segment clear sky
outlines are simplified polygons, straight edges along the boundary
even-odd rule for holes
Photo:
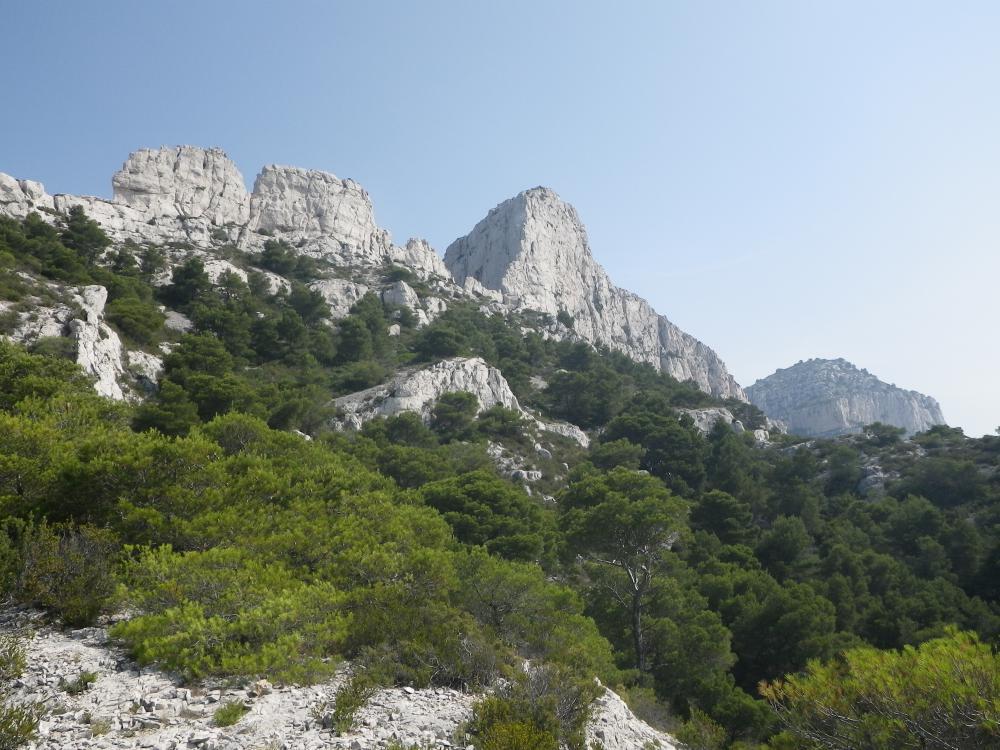
[[[231,155],[250,184],[262,164],[277,163],[324,169],[360,181],[373,196],[378,220],[399,240],[422,235],[441,251],[499,202],[527,187],[547,184],[576,206],[589,231],[592,250],[618,284],[646,296],[658,310],[717,350],[743,385],[804,358],[843,356],[888,381],[935,396],[949,421],[975,436],[995,430],[1000,418],[1000,2],[798,2],[466,0],[406,2],[71,2],[0,0],[5,39],[0,49],[0,171],[44,181],[49,191],[110,196],[110,177],[133,148],[174,144],[219,145]]]

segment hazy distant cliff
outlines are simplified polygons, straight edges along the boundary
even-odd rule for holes
[[[945,422],[938,401],[928,396],[888,384],[843,359],[811,359],[778,371],[745,389],[750,401],[772,418],[786,423],[790,433],[814,437],[826,437],[857,432],[866,425],[879,422],[903,428],[909,435]]]

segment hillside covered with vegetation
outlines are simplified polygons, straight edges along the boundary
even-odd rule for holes
[[[323,679],[345,659],[359,667],[357,684],[442,685],[479,690],[510,679],[511,689],[480,705],[473,728],[486,748],[577,746],[594,677],[619,690],[636,712],[696,747],[988,747],[999,740],[995,648],[1000,639],[1000,436],[973,439],[942,425],[904,441],[897,429],[875,424],[859,436],[804,442],[780,435],[765,444],[720,422],[705,435],[679,409],[722,405],[694,387],[608,351],[523,330],[527,316],[488,315],[471,303],[456,303],[425,327],[370,293],[335,323],[323,298],[304,283],[334,272],[275,241],[260,255],[223,250],[248,279],[229,273],[213,284],[197,256],[173,267],[167,283],[154,283],[165,271],[166,248],[115,247],[80,211],[61,226],[0,218],[0,298],[11,303],[0,324],[9,333],[21,311],[63,299],[69,287],[96,283],[108,288],[107,320],[133,347],[168,352],[158,388],[140,403],[113,402],[97,396],[60,339],[39,339],[31,348],[0,342],[0,576],[6,596],[78,626],[126,610],[112,631],[143,664],[157,664],[187,676],[307,683]],[[411,413],[372,422],[356,433],[335,430],[332,399],[382,382],[397,370],[457,356],[478,356],[499,369],[522,404],[545,418],[569,421],[590,433],[589,449],[557,437],[537,452],[537,428],[518,411],[497,407],[478,413],[475,399],[452,393],[439,400],[428,423]],[[963,675],[953,676],[956,701],[974,702],[993,689],[992,701],[952,744],[905,745],[911,728],[871,726],[864,739],[823,723],[814,708],[837,692],[847,718],[871,705],[829,686],[850,684],[863,696],[866,678],[885,672],[886,685],[912,674],[920,689],[894,696],[899,704],[940,693],[927,660],[929,654],[975,654],[971,675],[994,674],[970,693]],[[497,468],[497,445],[543,472],[530,491]],[[761,412],[737,401],[727,404],[750,430],[763,425]],[[188,317],[193,327],[184,334],[165,325],[164,307]],[[264,270],[290,278],[289,287],[272,290]],[[387,266],[383,276],[420,283],[401,268]]]

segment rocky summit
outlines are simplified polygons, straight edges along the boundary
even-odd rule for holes
[[[584,227],[574,208],[549,189],[540,187],[525,191],[497,206],[467,235],[453,242],[446,250],[445,263],[457,282],[472,290],[481,286],[500,293],[505,304],[515,309],[536,310],[556,316],[584,340],[620,351],[639,362],[647,362],[681,381],[692,380],[703,390],[717,397],[746,400],[744,393],[715,352],[656,312],[646,300],[614,285],[592,255]]]
[[[371,198],[357,182],[322,171],[275,165],[264,166],[248,193],[242,173],[221,149],[182,146],[140,150],[132,153],[112,179],[113,199],[47,193],[41,183],[0,174],[0,214],[21,219],[34,210],[50,221],[80,205],[114,241],[173,247],[169,263],[174,267],[192,255],[200,256],[215,279],[227,271],[246,276],[221,256],[220,250],[231,246],[248,253],[260,252],[270,239],[284,240],[301,255],[321,260],[343,271],[335,278],[314,283],[339,318],[371,288],[374,270],[396,265],[435,285],[434,294],[422,300],[408,294],[404,302],[423,323],[446,307],[445,298],[481,300],[491,312],[531,311],[544,314],[538,325],[547,337],[577,339],[618,350],[638,362],[649,363],[679,380],[689,380],[714,397],[747,399],[717,353],[657,313],[647,301],[614,285],[592,255],[584,228],[574,208],[545,187],[528,190],[494,208],[470,233],[451,244],[443,260],[426,241],[414,238],[399,246],[376,222]],[[271,273],[271,289],[287,288],[288,281]],[[106,382],[114,376],[108,368],[91,373]],[[116,396],[128,391],[107,386],[104,390]],[[400,289],[382,291],[399,298]],[[169,283],[169,269],[161,283]]]
[[[829,437],[860,432],[866,425],[878,422],[902,428],[910,435],[945,422],[938,402],[931,397],[881,381],[874,375],[842,359],[811,359],[780,370],[745,389],[750,401],[770,417],[786,424],[790,433],[810,437]]]

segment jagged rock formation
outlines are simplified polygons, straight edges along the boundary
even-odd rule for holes
[[[30,180],[19,180],[0,172],[0,213],[16,218],[23,219],[32,211],[45,210],[55,210],[52,196],[48,195],[41,183]]]
[[[534,326],[545,336],[575,337],[616,349],[639,361],[648,362],[680,380],[692,380],[713,396],[745,398],[742,390],[713,351],[658,314],[641,298],[615,286],[591,255],[584,229],[574,209],[545,188],[531,189],[496,207],[470,234],[452,244],[444,261],[425,240],[411,239],[404,246],[394,245],[388,232],[377,225],[370,196],[358,183],[320,171],[272,165],[263,168],[249,193],[241,173],[221,149],[183,146],[140,150],[132,153],[112,179],[113,199],[47,193],[41,184],[0,174],[0,214],[21,218],[36,210],[49,221],[79,205],[118,243],[129,241],[167,246],[169,264],[174,267],[193,254],[202,259],[213,282],[227,270],[245,278],[246,272],[215,254],[219,247],[230,244],[247,253],[259,253],[270,239],[282,240],[298,252],[336,266],[342,279],[321,279],[312,285],[325,296],[334,318],[342,317],[366,291],[381,292],[388,302],[409,308],[421,326],[446,310],[450,299],[480,300],[486,312],[503,314],[512,310],[536,310],[560,317],[561,322]],[[400,265],[424,283],[419,297],[405,281],[382,291],[386,268]],[[288,280],[266,273],[272,292],[288,285]],[[169,283],[169,268],[157,283]]]
[[[31,344],[42,338],[64,337],[73,340],[76,350],[76,361],[86,373],[94,378],[98,394],[117,400],[125,399],[127,394],[122,384],[127,381],[126,373],[131,372],[124,347],[118,334],[104,322],[104,310],[108,293],[104,286],[92,285],[64,290],[68,302],[54,305],[40,304],[29,312],[20,312],[8,337],[15,342]],[[149,355],[140,365],[143,373],[159,370],[158,358]],[[7,308],[8,304],[0,301],[0,314]],[[58,289],[57,285],[49,285],[53,289]]]
[[[128,205],[147,212],[158,218],[186,220],[200,218],[220,227],[229,224],[243,225],[247,223],[250,213],[250,197],[247,192],[243,176],[222,150],[217,148],[205,149],[189,146],[181,146],[176,148],[144,149],[132,153],[112,179],[114,202]]]
[[[936,424],[945,424],[941,409],[936,399],[911,390],[905,390],[881,381],[874,375],[842,359],[812,359],[778,371],[746,389],[750,400],[770,417],[785,422],[790,433],[811,437],[827,437],[860,432],[864,426],[877,422],[893,425],[904,429],[908,435],[925,430]]]
[[[703,434],[708,435],[719,421],[727,425],[736,433],[747,432],[744,424],[732,414],[730,410],[723,407],[706,407],[708,408],[690,409],[680,408],[676,409],[678,414],[690,417],[696,429]],[[771,431],[782,432],[781,426],[772,420],[768,420],[767,429],[756,429],[752,431],[756,442],[765,443],[769,441]]]
[[[310,288],[322,294],[330,309],[331,317],[335,320],[345,317],[349,314],[351,307],[364,297],[370,289],[367,285],[343,279],[322,279],[309,284]]]
[[[634,360],[650,363],[680,380],[693,380],[702,389],[718,397],[746,399],[742,390],[713,351],[658,314],[643,298],[615,286],[591,253],[583,226],[574,208],[547,188],[534,188],[498,205],[467,235],[453,242],[446,251],[445,263],[459,285],[471,282],[502,293],[503,302],[512,308],[534,310],[572,320],[572,331],[584,340],[622,351]]]
[[[387,257],[391,243],[390,235],[375,223],[373,207],[367,192],[352,180],[342,180],[331,174],[321,171],[271,165],[264,168],[256,179],[252,196],[249,229],[270,236],[286,237],[307,254],[335,258],[344,263],[379,263]]]
[[[323,724],[324,709],[328,710],[347,673],[313,687],[277,686],[261,681],[241,687],[223,684],[198,686],[183,685],[177,678],[154,669],[140,668],[108,640],[105,629],[95,628],[64,632],[44,626],[36,619],[34,632],[26,642],[26,670],[7,697],[16,701],[41,701],[63,709],[49,712],[40,722],[38,736],[31,746],[39,750],[135,748],[225,750],[254,750],[267,747],[360,750],[384,749],[394,742],[405,747],[449,748],[461,723],[469,719],[476,696],[449,689],[397,688],[378,691],[358,713],[353,731],[339,736]],[[587,729],[588,743],[599,739],[607,750],[636,750],[651,742],[662,750],[674,750],[674,740],[637,719],[615,693],[609,691],[595,703]],[[212,721],[215,710],[225,701],[235,701],[248,706],[247,714],[231,727],[219,728]],[[84,670],[97,674],[97,680],[87,691],[74,696],[61,686],[76,679]],[[26,632],[23,613],[3,613],[0,632]]]
[[[34,209],[65,214],[78,204],[115,240],[158,244],[183,242],[205,250],[229,241],[250,252],[259,251],[270,237],[285,239],[304,253],[349,266],[371,267],[394,263],[406,266],[422,278],[451,279],[440,257],[424,240],[411,240],[403,247],[393,246],[389,233],[376,225],[372,204],[367,192],[352,180],[343,180],[323,171],[269,165],[258,174],[252,194],[247,192],[242,174],[222,150],[187,146],[140,150],[132,153],[112,179],[113,196],[111,200],[88,196],[49,195],[40,183],[0,174],[0,213],[21,219]]]

